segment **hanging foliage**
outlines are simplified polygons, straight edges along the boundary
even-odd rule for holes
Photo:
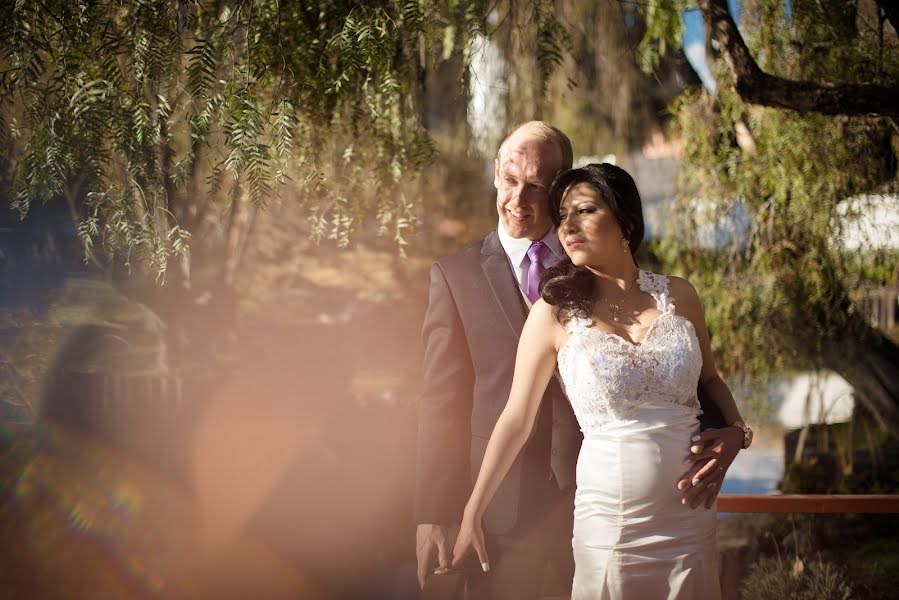
[[[24,215],[33,203],[65,199],[90,257],[101,247],[102,261],[148,267],[162,280],[173,256],[187,257],[191,237],[203,236],[204,244],[223,245],[226,269],[251,227],[253,213],[286,190],[309,210],[312,236],[345,242],[372,217],[383,235],[391,234],[399,245],[415,220],[417,199],[402,191],[402,185],[434,157],[435,149],[420,120],[421,96],[416,86],[426,65],[442,60],[484,29],[491,5],[483,1],[389,0],[362,3],[345,0],[287,3],[274,0],[175,0],[49,1],[38,3],[18,1],[0,16],[0,132],[13,205]],[[544,77],[558,60],[560,32],[543,0],[530,3],[542,31],[540,61]],[[181,279],[189,279],[189,261],[180,259]]]

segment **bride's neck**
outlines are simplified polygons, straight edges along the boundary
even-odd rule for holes
[[[637,275],[637,268],[635,264],[628,260],[615,264],[598,266],[594,267],[590,266],[587,267],[597,278],[596,286],[600,295],[616,294],[625,292],[629,289],[636,279]]]

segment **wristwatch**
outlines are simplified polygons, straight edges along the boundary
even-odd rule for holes
[[[737,420],[730,424],[730,426],[738,428],[742,430],[744,435],[742,449],[748,449],[752,443],[753,437],[753,432],[751,428],[746,425],[743,421]]]

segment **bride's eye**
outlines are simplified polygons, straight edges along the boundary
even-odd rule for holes
[[[585,207],[581,207],[578,211],[579,214],[588,214],[593,213],[596,211],[595,207],[589,206]]]

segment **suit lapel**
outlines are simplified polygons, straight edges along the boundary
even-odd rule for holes
[[[520,340],[520,335],[528,314],[528,310],[517,282],[511,270],[508,258],[499,240],[497,233],[494,231],[485,238],[481,253],[481,265],[495,297],[505,316],[508,323],[516,338]],[[560,393],[565,389],[557,368],[552,375],[558,385]]]
[[[481,258],[481,266],[498,304],[503,312],[508,323],[517,339],[519,338],[527,316],[527,309],[519,287],[511,270],[508,258],[499,240],[497,233],[494,231],[487,236],[482,247]]]

